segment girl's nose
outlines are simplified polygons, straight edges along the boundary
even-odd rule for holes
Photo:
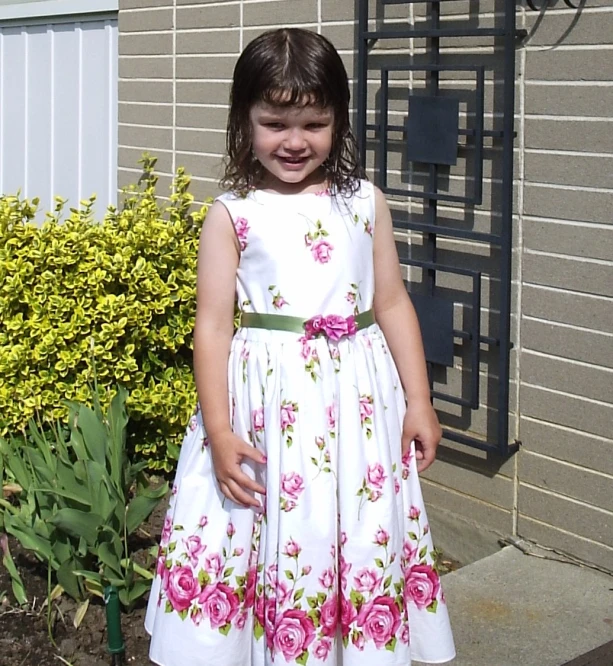
[[[301,130],[297,128],[293,128],[295,129],[291,129],[285,141],[285,147],[289,150],[295,151],[303,149],[305,147],[306,143],[304,136]]]

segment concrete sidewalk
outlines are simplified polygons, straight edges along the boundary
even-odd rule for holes
[[[497,553],[444,576],[443,585],[449,606],[458,656],[450,665],[455,666],[559,666],[613,639],[613,577],[588,568],[527,555],[513,547],[506,547]],[[538,553],[549,555],[545,550]]]

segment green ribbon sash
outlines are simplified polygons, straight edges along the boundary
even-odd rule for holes
[[[242,312],[240,319],[240,327],[249,328],[255,328],[291,332],[300,334],[305,332],[305,322],[310,321],[296,317],[278,314],[254,313]],[[375,323],[374,311],[371,309],[355,316],[356,329],[359,330],[367,327]]]

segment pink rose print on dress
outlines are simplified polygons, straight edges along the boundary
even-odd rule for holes
[[[335,432],[336,430],[337,408],[335,403],[334,403],[326,407],[326,413],[328,432],[329,437],[335,438],[336,434]]]
[[[286,544],[282,553],[288,557],[297,558],[302,550],[301,546],[291,538]]]
[[[313,654],[316,659],[323,661],[327,659],[330,652],[332,648],[332,644],[330,640],[325,638],[315,644],[313,648]]]
[[[265,428],[264,423],[264,408],[263,406],[256,409],[252,410],[251,419],[252,430],[249,434],[252,443],[259,443],[261,434],[263,433]]]
[[[402,459],[402,476],[403,480],[407,480],[410,474],[410,465],[413,458],[413,454],[410,448],[406,453],[403,454]]]
[[[176,565],[169,572],[167,581],[166,594],[171,609],[167,608],[167,613],[171,610],[181,613],[186,612],[192,602],[200,594],[200,585],[193,572],[188,566]]]
[[[386,546],[389,542],[390,537],[388,532],[384,529],[380,527],[376,532],[375,535],[374,543],[381,546]]]
[[[255,598],[257,579],[257,567],[254,566],[249,568],[246,579],[245,588],[244,605],[245,609],[251,609],[255,604]]]
[[[360,416],[361,424],[365,432],[368,439],[372,438],[372,427],[373,403],[373,399],[372,395],[364,394],[360,396],[359,403]]]
[[[239,609],[239,598],[230,586],[223,583],[216,583],[216,584],[205,587],[198,600],[202,607],[203,614],[208,617],[212,628],[216,629],[229,624],[238,613]]]
[[[401,628],[399,639],[403,644],[408,645],[410,644],[410,629],[408,624],[406,624]]]
[[[298,499],[304,490],[304,481],[301,475],[300,475],[295,472],[291,472],[288,474],[282,472],[281,479],[280,509],[286,512],[289,512],[296,508]]]
[[[280,413],[281,432],[285,437],[285,442],[288,448],[292,446],[293,440],[291,434],[294,430],[294,425],[296,421],[296,414],[298,411],[298,404],[295,402],[283,400],[281,404]]]
[[[290,609],[285,611],[277,620],[273,641],[274,649],[282,654],[286,661],[290,662],[298,659],[306,652],[315,638],[315,627],[312,619],[308,617],[305,611],[298,609]]]
[[[319,377],[317,371],[320,367],[320,361],[317,350],[309,341],[306,336],[301,336],[299,340],[301,347],[300,355],[305,360],[305,370],[315,382]]]
[[[415,604],[420,609],[426,609],[432,612],[436,612],[437,599],[440,589],[440,580],[438,575],[431,565],[423,564],[416,564],[411,567],[406,575],[405,584],[405,599]]]
[[[217,578],[223,567],[223,563],[221,557],[218,553],[215,553],[210,555],[205,558],[204,568],[207,573],[214,578]]]
[[[281,294],[275,285],[271,285],[267,288],[272,297],[272,304],[274,309],[278,310],[282,309],[285,305],[290,305]]]
[[[191,536],[184,540],[185,552],[190,562],[191,566],[195,569],[197,566],[200,555],[206,550],[206,545],[201,543],[200,537],[196,536]]]
[[[362,606],[356,621],[357,626],[363,630],[364,636],[367,641],[372,640],[377,648],[385,648],[387,644],[392,641],[401,624],[401,618],[399,609],[396,603],[392,598],[385,596],[379,596]]]
[[[321,264],[324,264],[329,262],[331,258],[331,253],[334,248],[333,248],[332,244],[325,240],[321,240],[312,244],[310,248],[313,257],[315,261]]]
[[[314,225],[314,229],[311,229],[305,236],[305,246],[310,250],[314,260],[318,263],[323,264],[328,263],[331,258],[331,253],[334,248],[332,244],[325,239],[329,234],[323,227],[321,221],[317,220]]]
[[[352,568],[352,564],[347,562],[342,554],[339,554],[339,573],[341,584],[341,588],[344,589],[347,587],[347,577]]]
[[[341,599],[340,618],[342,638],[346,638],[349,634],[351,626],[357,617],[357,612],[350,600],[342,596]]]
[[[318,579],[323,588],[330,589],[334,585],[335,579],[335,574],[332,568],[328,568],[322,572]]]
[[[373,569],[363,568],[354,576],[354,581],[355,589],[361,593],[371,594],[378,588],[382,581],[382,577]]]
[[[384,483],[388,478],[382,465],[378,462],[368,465],[366,473],[361,486],[357,493],[360,498],[360,502],[359,506],[358,515],[366,501],[375,502],[380,499],[383,493]]]
[[[336,634],[338,620],[338,613],[339,607],[337,595],[333,595],[322,604],[320,612],[320,628],[323,636],[332,637]]]
[[[171,515],[166,515],[161,535],[161,539],[160,542],[162,546],[167,545],[170,539],[172,532],[173,527]]]
[[[247,240],[247,236],[250,229],[247,218],[241,217],[237,217],[234,222],[234,225],[239,243],[241,251],[244,251],[248,245]]]
[[[196,430],[198,424],[197,422],[197,418],[195,415],[190,418],[189,426],[189,430],[193,432],[194,431]]]

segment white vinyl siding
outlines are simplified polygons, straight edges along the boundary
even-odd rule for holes
[[[53,197],[58,195],[69,200],[69,206],[74,207],[82,199],[97,195],[96,211],[102,212],[107,205],[116,202],[117,145],[117,17],[80,16],[69,22],[63,15],[61,22],[56,23],[50,18],[29,23],[26,19],[0,23],[0,194],[13,194],[19,190],[27,198],[40,197],[42,210],[53,208]]]

